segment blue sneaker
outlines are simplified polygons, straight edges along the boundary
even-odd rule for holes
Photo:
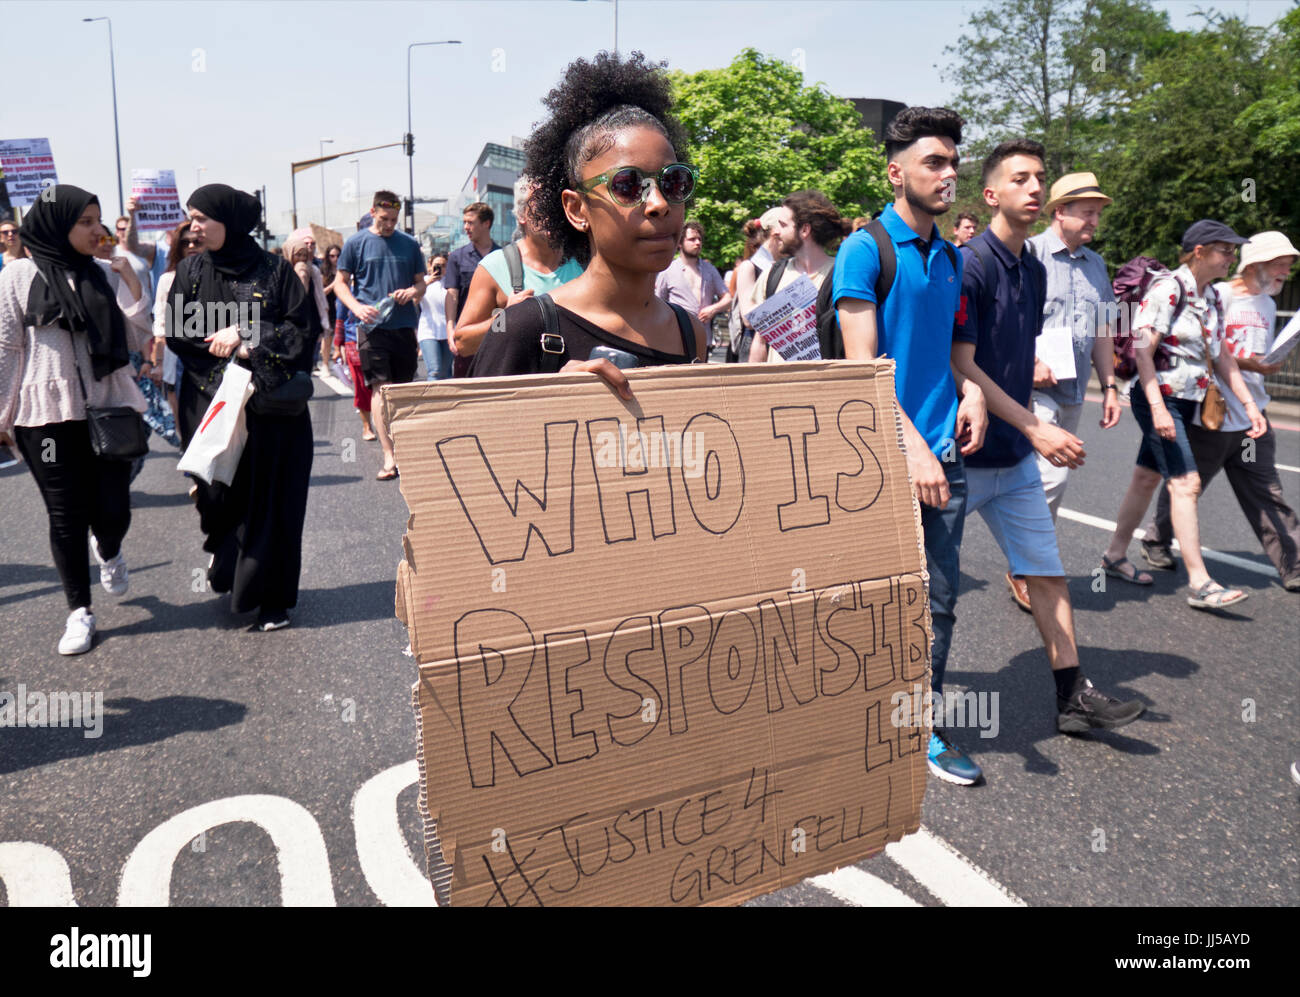
[[[982,776],[982,769],[964,753],[948,741],[939,731],[935,730],[931,735],[928,752],[928,765],[930,773],[939,779],[959,785],[972,785],[979,781]]]

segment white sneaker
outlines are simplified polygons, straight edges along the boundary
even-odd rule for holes
[[[64,634],[58,645],[58,652],[63,655],[74,655],[87,652],[91,648],[95,634],[95,618],[86,607],[79,607],[69,615]]]
[[[127,593],[129,586],[128,571],[122,551],[111,560],[105,561],[99,550],[97,541],[92,533],[90,538],[91,548],[93,554],[100,567],[100,579],[102,587],[111,595],[121,595]]]

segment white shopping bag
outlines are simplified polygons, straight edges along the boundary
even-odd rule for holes
[[[247,437],[245,406],[253,391],[250,370],[232,363],[225,370],[222,381],[195,434],[178,465],[179,470],[190,473],[209,484],[217,482],[230,486],[236,472]]]

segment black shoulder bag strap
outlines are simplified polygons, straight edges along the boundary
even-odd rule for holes
[[[543,330],[540,339],[542,373],[557,373],[569,359],[563,337],[559,330],[558,313],[555,305],[548,293],[533,297],[540,309],[543,321]]]
[[[507,264],[510,281],[513,293],[518,293],[524,289],[524,273],[521,253],[516,243],[512,242],[504,246],[502,251]]]
[[[793,258],[789,258],[785,260],[775,263],[769,268],[765,288],[765,300],[772,297],[777,291],[781,278],[785,271],[793,262]]]
[[[693,363],[698,361],[698,357],[695,333],[690,317],[686,310],[679,305],[671,304],[678,323],[683,345],[684,355]]]

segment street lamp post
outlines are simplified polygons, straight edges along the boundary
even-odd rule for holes
[[[104,16],[91,18],[82,18],[83,22],[106,21],[108,26],[110,45],[110,66],[113,101],[115,140],[117,159],[117,168],[119,195],[119,215],[125,214],[124,205],[120,144],[115,76],[115,61],[113,49],[113,42],[111,18]]]
[[[429,42],[412,43],[408,45],[407,64],[408,129],[405,138],[405,150],[408,157],[408,168],[409,196],[407,204],[407,233],[414,235],[414,217],[413,149],[411,87],[411,52],[414,47],[441,45],[458,45],[462,43],[458,40],[441,40]]]
[[[207,168],[202,166],[197,168],[196,173],[196,188],[202,185],[201,176],[202,173],[207,171]]]
[[[358,205],[362,202],[360,163],[360,158],[349,160],[350,164],[355,165],[356,169],[356,200]]]
[[[325,176],[324,174],[325,166],[323,160],[320,164],[321,174],[322,210],[322,226],[328,228],[326,202]],[[323,144],[332,144],[334,140],[330,138],[324,138],[319,140],[319,153],[322,160],[324,159],[323,148]]]

